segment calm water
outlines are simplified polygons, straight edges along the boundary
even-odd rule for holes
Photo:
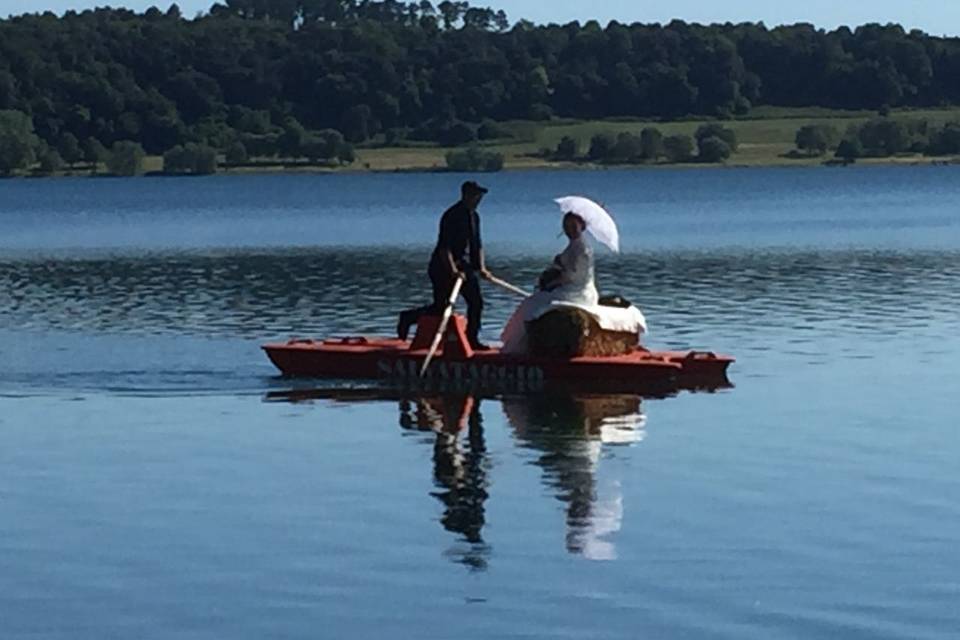
[[[397,310],[428,298],[424,271],[438,213],[450,202],[459,178],[439,175],[218,177],[207,179],[0,181],[0,585],[0,638],[488,638],[954,638],[960,625],[960,470],[960,400],[960,173],[955,167],[885,169],[527,173],[491,175],[483,223],[491,267],[511,282],[529,283],[562,245],[551,198],[573,192],[602,199],[620,220],[626,254],[598,260],[599,287],[632,298],[648,313],[651,346],[705,348],[734,353],[733,390],[660,399],[589,395],[512,396],[406,395],[355,384],[279,380],[257,346],[268,339],[390,331]],[[490,290],[486,334],[493,340],[515,301]]]

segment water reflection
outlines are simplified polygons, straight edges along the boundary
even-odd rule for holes
[[[503,410],[519,441],[525,446],[540,453],[535,463],[543,469],[543,481],[566,506],[566,544],[568,551],[596,560],[609,560],[617,558],[615,546],[608,536],[619,531],[623,513],[623,505],[618,483],[613,483],[600,492],[596,478],[604,446],[634,444],[643,440],[646,420],[641,408],[641,397],[629,395],[595,395],[573,396],[558,394],[544,394],[530,397],[503,399]]]
[[[318,250],[122,255],[62,259],[0,258],[0,327],[154,334],[244,337],[257,340],[277,337],[391,332],[396,312],[422,298],[424,252],[404,249],[376,250]],[[602,257],[598,264],[598,284],[603,291],[620,293],[643,306],[651,322],[652,339],[683,347],[718,348],[716,335],[742,336],[745,328],[780,334],[788,327],[793,338],[814,342],[811,332],[886,336],[939,323],[959,326],[955,310],[960,301],[960,253],[953,251],[918,252],[757,250],[741,252],[665,252]],[[542,257],[491,257],[491,264],[505,278],[520,283],[533,282],[542,266]],[[516,304],[508,294],[488,289],[486,327],[492,338]]]
[[[398,310],[415,304],[422,296],[424,255],[416,250],[315,250],[96,256],[56,259],[0,257],[0,339],[7,364],[0,373],[0,386],[144,389],[158,393],[181,390],[185,378],[196,389],[261,388],[273,371],[257,343],[293,337],[319,337],[390,333]],[[603,256],[598,265],[599,287],[605,292],[618,292],[644,308],[652,330],[645,340],[653,348],[694,349],[731,353],[738,358],[734,376],[741,381],[796,372],[805,366],[834,367],[838,361],[874,360],[886,363],[891,350],[907,344],[920,363],[935,362],[946,336],[960,335],[960,252],[754,250],[749,252],[695,251]],[[519,284],[535,279],[542,267],[542,257],[491,258],[500,275]],[[490,288],[486,291],[485,336],[492,341],[517,301]]]
[[[618,556],[612,536],[620,530],[624,508],[619,482],[599,483],[597,474],[606,448],[636,444],[644,439],[646,422],[640,395],[575,393],[552,389],[542,394],[487,397],[465,393],[412,394],[386,389],[361,389],[346,392],[321,389],[269,393],[267,400],[298,403],[319,400],[343,402],[395,401],[399,409],[399,425],[403,431],[430,434],[423,442],[432,447],[432,475],[434,490],[429,494],[442,505],[441,526],[456,537],[456,543],[443,553],[472,570],[486,570],[493,552],[483,533],[487,522],[487,501],[491,498],[492,468],[485,436],[483,414],[499,406],[519,444],[537,455],[532,463],[541,469],[543,486],[564,505],[565,546],[569,552],[592,560],[613,560]]]
[[[400,424],[403,429],[433,432],[434,436],[433,449],[433,477],[436,489],[431,495],[440,501],[444,509],[440,522],[446,530],[459,535],[466,547],[453,549],[447,554],[456,561],[478,571],[486,568],[491,548],[483,540],[482,531],[485,524],[485,502],[489,496],[487,476],[489,465],[480,409],[482,399],[469,395],[446,395],[437,397],[424,397],[400,400]]]

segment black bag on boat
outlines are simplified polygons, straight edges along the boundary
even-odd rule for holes
[[[619,308],[628,308],[633,306],[631,302],[619,295],[610,295],[599,298],[599,305],[603,306]]]

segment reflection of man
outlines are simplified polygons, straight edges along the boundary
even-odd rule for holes
[[[429,264],[428,272],[433,288],[433,303],[424,307],[408,310],[401,313],[397,328],[399,339],[406,340],[411,326],[423,315],[442,315],[447,304],[455,282],[461,276],[464,281],[460,292],[467,303],[468,329],[468,338],[474,350],[488,350],[479,340],[483,302],[479,279],[490,277],[485,265],[480,228],[480,220],[477,208],[488,190],[471,181],[463,184],[461,188],[461,199],[444,213],[440,222],[438,240]]]
[[[446,530],[460,535],[470,546],[453,553],[458,561],[473,569],[481,570],[486,568],[489,548],[484,542],[481,532],[485,524],[485,503],[488,496],[486,470],[486,449],[480,412],[480,400],[471,396],[450,395],[436,398],[416,398],[414,408],[407,402],[401,403],[401,423],[402,427],[434,431],[433,470],[437,490],[431,494],[445,506],[441,522]],[[467,430],[467,447],[462,446],[460,432]]]

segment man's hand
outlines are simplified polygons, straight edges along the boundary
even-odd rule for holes
[[[479,270],[479,276],[483,279],[488,281],[493,278],[493,274],[488,270],[484,267]]]

